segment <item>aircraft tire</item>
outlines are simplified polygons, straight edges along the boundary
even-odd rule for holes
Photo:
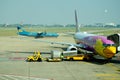
[[[42,61],[40,57],[38,60],[40,63]]]
[[[29,62],[32,62],[34,60],[30,59]]]
[[[70,61],[73,61],[73,58],[70,58]]]

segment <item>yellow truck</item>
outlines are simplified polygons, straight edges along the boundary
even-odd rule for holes
[[[84,59],[89,60],[89,56],[85,54],[79,54],[77,55],[71,56],[67,56],[66,59],[69,60],[73,61],[74,60],[86,60]]]
[[[71,60],[69,61],[78,60],[89,60],[90,56],[89,58],[89,55],[85,54],[77,54],[77,51],[75,50],[73,51],[65,51],[62,53],[63,57],[63,60]]]
[[[42,61],[41,54],[38,50],[37,52],[34,52],[32,56],[28,56],[27,59],[28,62],[32,62],[33,60],[33,62],[37,61],[41,62]]]

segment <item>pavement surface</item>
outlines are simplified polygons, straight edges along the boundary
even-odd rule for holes
[[[51,50],[58,50],[62,51],[64,49],[65,51],[66,46],[60,45],[53,45],[48,43],[38,42],[34,41],[34,38],[22,38],[18,36],[11,36],[9,37],[0,37],[0,76],[0,80],[120,80],[120,54],[118,54],[108,63],[104,63],[104,60],[98,59],[92,61],[86,62],[88,61],[72,61],[54,62],[45,62],[47,61],[39,62],[26,62],[26,57],[32,55],[34,51],[39,51],[41,52],[43,57],[48,57],[51,55],[47,54],[51,52]],[[69,37],[63,36],[61,36],[57,38],[44,38],[40,40],[46,40],[58,42],[65,42],[74,43],[74,41],[72,37],[68,36]]]

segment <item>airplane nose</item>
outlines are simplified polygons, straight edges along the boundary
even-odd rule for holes
[[[105,48],[103,52],[105,53],[105,57],[108,58],[112,58],[116,53],[116,47],[113,46],[109,46]]]

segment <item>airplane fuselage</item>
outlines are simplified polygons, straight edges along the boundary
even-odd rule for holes
[[[59,35],[55,33],[51,33],[41,32],[42,33],[33,32],[21,31],[23,32],[18,32],[19,35],[25,36],[38,38],[45,37],[58,37]]]
[[[30,32],[25,31],[21,32],[18,32],[19,35],[26,36],[34,37],[38,34],[35,32]]]

